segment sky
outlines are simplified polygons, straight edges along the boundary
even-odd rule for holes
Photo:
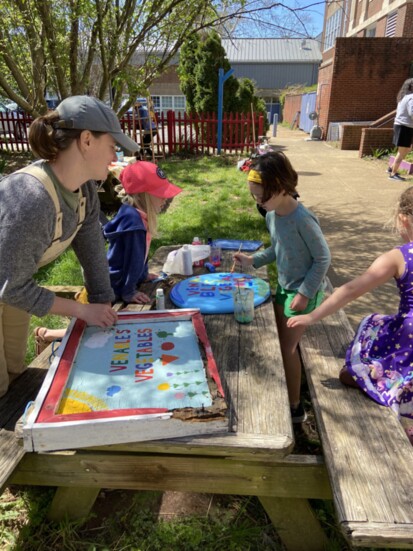
[[[246,19],[241,21],[237,24],[235,33],[237,37],[279,37],[314,38],[322,32],[325,6],[325,0],[280,0],[278,5],[272,0],[253,0],[248,4],[261,9],[266,6],[275,5],[271,10],[260,11]]]

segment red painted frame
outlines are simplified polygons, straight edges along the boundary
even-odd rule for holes
[[[35,423],[54,423],[72,421],[82,421],[98,419],[166,413],[170,410],[163,408],[132,408],[72,414],[56,414],[68,377],[87,323],[81,320],[76,320],[72,328],[52,382],[41,407]],[[213,379],[217,386],[219,392],[223,398],[224,393],[216,364],[208,338],[202,316],[198,310],[185,309],[161,312],[129,313],[120,313],[122,320],[149,320],[174,317],[181,318],[190,316],[197,336],[204,348],[207,360],[206,370],[208,375]]]

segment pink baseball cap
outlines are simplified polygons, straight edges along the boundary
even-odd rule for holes
[[[176,186],[169,181],[162,169],[153,163],[145,161],[138,161],[126,166],[120,175],[120,180],[125,191],[129,194],[141,193],[145,192],[157,197],[164,198],[172,198],[180,193],[182,189]]]

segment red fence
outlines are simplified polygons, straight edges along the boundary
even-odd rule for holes
[[[162,114],[158,119],[157,134],[153,140],[155,154],[165,156],[180,153],[202,154],[209,153],[216,153],[217,145],[217,117],[215,113],[192,116],[181,114],[176,115],[173,111],[169,111],[166,115]],[[222,139],[222,150],[229,153],[249,151],[257,143],[258,139],[264,132],[264,117],[256,115],[253,122],[251,114],[231,114],[223,116]],[[28,150],[28,127],[33,119],[30,115],[15,113],[0,113],[0,150],[19,151]],[[120,120],[123,131],[139,143],[141,143],[141,134],[138,120],[134,118],[132,114],[126,113]]]

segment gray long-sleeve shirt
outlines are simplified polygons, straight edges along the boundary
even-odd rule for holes
[[[54,293],[38,285],[32,277],[37,271],[37,266],[43,254],[53,241],[56,219],[56,212],[50,195],[41,183],[33,176],[15,172],[0,182],[0,301],[41,317],[49,311],[54,301]],[[89,181],[81,186],[86,199],[86,214],[84,223],[71,244],[82,267],[89,303],[102,303],[114,300],[114,294],[111,288],[103,236],[99,224],[99,203],[95,182]],[[68,239],[77,227],[77,213],[65,202],[57,187],[61,211],[63,212],[62,240]]]
[[[278,275],[278,282],[281,287],[288,290],[295,290],[309,298],[313,298],[318,290],[322,287],[331,259],[330,251],[315,215],[298,202],[296,210],[285,216],[279,216],[273,211],[267,213],[266,222],[271,238],[271,246],[253,255],[253,266],[257,268],[270,263],[276,260]]]

